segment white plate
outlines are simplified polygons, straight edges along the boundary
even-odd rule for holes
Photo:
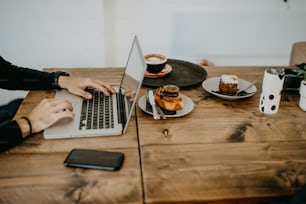
[[[188,97],[182,94],[183,104],[184,104],[183,109],[176,111],[176,114],[172,115],[165,115],[166,117],[171,118],[177,117],[181,117],[188,114],[189,113],[194,109],[194,104],[192,100]],[[140,97],[138,101],[138,105],[142,111],[143,111],[151,115],[153,115],[154,114],[150,111],[146,110],[146,95],[144,95]]]
[[[256,93],[257,89],[255,85],[244,91],[248,94],[244,95],[238,96],[227,95],[219,93],[218,94],[219,88],[220,77],[213,77],[215,78],[210,78],[203,81],[202,86],[206,91],[210,93],[223,99],[233,100],[245,98],[252,96]],[[238,80],[238,90],[244,89],[245,88],[251,84],[251,83],[245,80],[239,79]]]

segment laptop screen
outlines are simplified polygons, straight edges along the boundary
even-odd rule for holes
[[[146,69],[146,63],[145,63],[143,54],[137,36],[135,36],[129,55],[127,63],[125,69],[124,75],[121,82],[120,86],[120,90],[123,90],[125,96],[127,97],[128,101],[128,113],[127,120],[125,121],[129,121],[130,117],[131,117],[134,106],[135,106],[138,95],[144,76]],[[123,133],[126,131],[128,123],[124,123]]]

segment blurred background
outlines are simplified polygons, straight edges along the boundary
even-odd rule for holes
[[[40,70],[44,68],[95,67],[124,67],[134,35],[138,35],[144,54],[151,52],[158,52],[171,58],[185,60],[195,63],[205,59],[217,66],[228,65],[268,65],[285,66],[289,64],[292,43],[299,41],[306,41],[306,0],[300,0],[169,0],[30,0],[0,0],[0,55],[14,64]],[[8,91],[0,89],[0,105],[18,97],[24,97],[27,91]]]

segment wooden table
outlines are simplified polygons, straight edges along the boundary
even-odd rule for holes
[[[44,140],[42,134],[38,134],[24,141],[24,143],[6,152],[0,154],[0,203],[11,204],[16,204],[67,203],[143,203],[143,195],[140,166],[137,135],[136,120],[134,116],[129,124],[126,134],[121,136],[67,139],[53,140]],[[80,148],[111,151],[119,151],[125,153],[125,160],[120,171],[114,172],[68,168],[63,165],[64,160],[69,151],[74,148]],[[122,69],[82,69],[68,69],[67,71],[72,75],[98,78],[109,83],[119,83],[122,75]],[[17,114],[17,118],[27,113],[44,98],[50,98],[54,97],[54,91],[30,91]]]
[[[206,67],[208,78],[219,76],[223,74],[236,74],[239,78],[251,81],[257,80],[257,93],[249,98],[235,101],[221,99],[208,93],[200,86],[181,92],[193,100],[195,107],[191,113],[185,117],[154,121],[152,117],[138,109],[138,126],[143,176],[145,202],[150,203],[195,202],[250,203],[269,200],[274,203],[284,202],[306,181],[306,114],[298,106],[299,96],[283,95],[278,113],[273,115],[266,115],[258,111],[264,67]],[[163,133],[168,131],[168,137]]]
[[[283,95],[279,111],[276,115],[266,115],[259,112],[258,105],[264,67],[206,67],[208,78],[218,76],[224,73],[235,74],[240,78],[250,81],[257,80],[258,93],[247,99],[232,101],[220,99],[206,92],[201,85],[181,92],[193,100],[195,107],[191,113],[183,117],[156,121],[149,115],[136,108],[136,113],[129,125],[127,133],[121,136],[50,140],[44,140],[41,133],[28,139],[22,144],[0,155],[0,203],[141,203],[170,203],[191,202],[222,203],[256,203],[269,200],[274,203],[285,203],[306,180],[306,126],[305,113],[298,108],[298,96]],[[82,148],[115,151],[122,151],[125,155],[125,159],[122,169],[117,172],[75,169],[64,167],[63,162],[67,154],[72,148]],[[107,69],[71,69],[65,70],[74,75],[99,78],[109,83],[118,83],[122,73],[122,69]],[[18,112],[16,118],[26,114],[43,98],[51,98],[55,95],[53,91],[31,91],[26,98]],[[141,95],[145,94],[146,88],[142,87]],[[169,135],[164,135],[167,130]]]

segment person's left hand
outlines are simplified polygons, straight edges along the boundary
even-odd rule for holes
[[[61,88],[66,88],[70,93],[83,97],[87,99],[91,99],[92,95],[88,92],[87,93],[86,88],[92,88],[97,89],[103,92],[104,94],[109,95],[115,93],[115,91],[111,86],[104,82],[99,80],[89,78],[85,78],[69,76],[60,76],[59,79],[59,84]]]

